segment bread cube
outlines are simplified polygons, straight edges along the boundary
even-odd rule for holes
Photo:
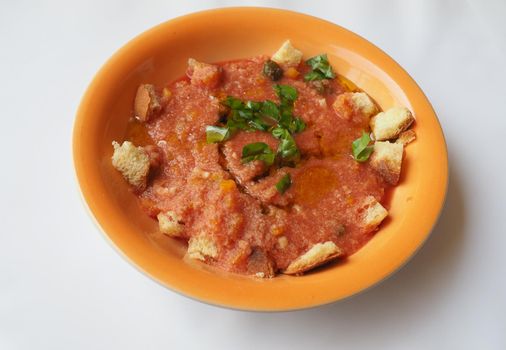
[[[218,86],[220,82],[221,78],[221,73],[222,71],[220,67],[215,65],[200,62],[192,58],[189,58],[188,63],[188,67],[187,74],[191,81],[191,84],[194,85],[209,88],[214,88]]]
[[[282,271],[286,274],[300,274],[332,260],[342,255],[343,253],[341,249],[332,241],[328,241],[323,243],[318,243],[314,245],[307,251],[292,262],[289,265],[285,271]]]
[[[383,142],[378,140],[374,145],[374,150],[369,160],[370,164],[383,178],[388,185],[396,185],[399,181],[401,170],[404,146],[400,143],[391,143],[387,141]]]
[[[293,47],[290,40],[286,40],[278,50],[272,55],[271,60],[285,67],[293,67],[298,66],[303,56],[302,52]]]
[[[183,225],[178,222],[182,219],[176,214],[172,211],[167,211],[165,212],[160,212],[157,216],[160,231],[165,234],[172,237],[180,237],[183,230]]]
[[[378,111],[376,106],[369,96],[365,93],[361,92],[347,92],[342,94],[338,95],[332,106],[334,110],[340,118],[347,120],[351,120],[362,123],[365,119],[366,125],[369,123],[369,118]]]
[[[403,144],[403,146],[405,146],[410,143],[414,141],[416,139],[416,135],[415,131],[410,129],[411,130],[407,130],[401,133],[395,142],[398,143]]]
[[[371,118],[370,124],[375,140],[380,141],[395,139],[405,130],[412,124],[415,119],[409,110],[403,107],[394,107],[386,111],[379,113]]]
[[[152,118],[155,114],[161,110],[161,106],[159,97],[156,93],[154,86],[150,84],[142,84],[138,87],[134,103],[134,110],[135,116],[139,121],[143,122],[147,121]]]
[[[150,160],[148,155],[142,147],[137,147],[128,141],[124,141],[121,146],[118,142],[114,141],[112,143],[114,150],[112,158],[112,164],[117,170],[121,172],[124,178],[133,186],[138,190],[143,190],[146,186],[146,182],[150,166]]]
[[[204,234],[199,235],[191,238],[188,243],[188,248],[187,253],[190,258],[198,260],[205,261],[209,258],[216,258],[218,255],[218,249],[214,240],[210,237]]]
[[[368,196],[362,203],[360,208],[363,212],[361,219],[361,225],[371,231],[377,228],[380,224],[388,215],[388,211],[372,196]]]

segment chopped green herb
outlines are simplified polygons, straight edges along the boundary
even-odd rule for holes
[[[300,153],[298,149],[294,140],[290,134],[289,137],[282,139],[278,147],[278,154],[280,154],[284,164],[291,165],[295,162],[298,162],[300,159]]]
[[[206,139],[207,143],[212,143],[221,142],[227,140],[230,136],[229,128],[228,127],[208,126],[206,128]]]
[[[335,74],[329,62],[326,54],[315,56],[304,62],[313,69],[303,77],[306,81],[310,81],[326,79],[331,79],[335,78]]]
[[[298,93],[296,89],[293,87],[289,85],[282,85],[276,84],[273,88],[277,95],[280,99],[282,106],[283,104],[288,105],[293,105],[293,104],[298,97]]]
[[[284,164],[289,164],[298,161],[300,158],[300,153],[298,148],[292,136],[287,129],[282,128],[278,127],[272,130],[272,135],[280,140],[277,152]]]
[[[288,128],[291,123],[292,123],[293,117],[292,111],[290,107],[289,108],[283,107],[281,111],[280,112],[280,117],[278,123],[281,127],[286,128]]]
[[[266,121],[262,118],[255,118],[253,119],[248,121],[248,125],[253,129],[259,130],[262,131],[267,131],[272,125],[265,122]]]
[[[306,124],[299,118],[294,118],[290,124],[288,129],[293,133],[297,133],[301,132],[306,129]]]
[[[294,103],[298,97],[298,91],[293,86],[275,84],[273,88],[280,100],[279,104],[269,100],[263,101],[245,101],[229,96],[222,104],[228,111],[224,118],[220,118],[220,123],[226,124],[222,126],[210,126],[206,128],[207,139],[209,143],[225,141],[239,130],[252,131],[256,130],[270,132],[280,141],[276,154],[264,143],[251,144],[244,147],[242,161],[247,162],[254,160],[262,160],[269,165],[273,164],[277,154],[279,156],[281,166],[286,165],[293,166],[300,158],[300,152],[291,134],[302,132],[306,128],[306,124],[299,118],[293,115]]]
[[[222,104],[230,108],[229,112],[226,119],[226,125],[230,130],[231,133],[241,130],[249,131],[256,130],[267,131],[271,124],[266,123],[261,120],[258,115],[263,103],[262,102],[250,101],[244,102],[236,98],[229,96]]]
[[[303,131],[307,125],[299,118],[293,115],[293,105],[298,96],[297,90],[293,87],[288,85],[276,85],[273,87],[280,100],[280,105],[270,100],[262,101],[250,101],[244,102],[234,97],[230,96],[221,104],[229,109],[228,114],[225,119],[221,118],[220,121],[226,124],[229,129],[230,135],[239,130],[252,131],[256,130],[265,131],[269,131],[272,127],[279,126],[287,129],[292,133],[297,133]]]
[[[245,108],[249,109],[253,111],[259,111],[262,106],[262,104],[261,102],[251,101],[247,101],[245,105]]]
[[[304,76],[304,80],[307,81],[312,81],[319,80],[323,79],[322,75],[320,72],[314,71],[310,71]]]
[[[352,153],[355,160],[359,162],[363,162],[367,161],[373,151],[373,146],[369,144],[371,140],[369,134],[363,131],[361,137],[357,139],[352,142]]]
[[[246,120],[238,118],[229,118],[226,123],[226,126],[231,130],[229,131],[233,134],[238,130],[247,130],[247,131],[251,130],[251,128],[248,124]]]
[[[264,116],[272,118],[273,120],[277,122],[280,118],[280,114],[279,107],[273,102],[269,100],[267,100],[262,103],[262,105],[260,109],[260,113]]]
[[[287,85],[275,85],[274,89],[280,100],[279,108],[280,112],[279,125],[284,128],[288,129],[292,133],[296,133],[300,132],[304,130],[306,125],[301,119],[293,115],[293,106],[295,101],[298,97],[298,92],[294,87]]]
[[[223,104],[231,108],[232,109],[239,109],[243,108],[244,104],[240,99],[235,98],[231,96],[228,96],[224,102],[223,100]]]
[[[275,62],[271,60],[267,60],[269,61],[266,61],[263,67],[263,74],[269,78],[274,81],[281,79],[283,75],[283,71],[281,67]]]
[[[278,192],[282,194],[284,194],[289,187],[290,187],[292,183],[291,181],[291,177],[289,173],[287,173],[281,178],[275,186]]]
[[[280,139],[286,137],[286,135],[289,135],[288,131],[286,129],[279,127],[277,127],[272,130],[272,134],[275,138]]]
[[[246,163],[250,162],[254,160],[260,160],[264,162],[268,167],[274,163],[275,155],[271,148],[267,144],[263,142],[255,142],[257,143],[252,143],[244,146],[242,152],[242,157],[241,159],[242,163]]]

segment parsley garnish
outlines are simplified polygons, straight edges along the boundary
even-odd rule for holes
[[[361,137],[357,139],[352,142],[352,153],[355,160],[359,162],[363,162],[367,161],[373,151],[373,146],[369,144],[371,140],[369,134],[363,131]]]
[[[329,62],[326,54],[315,56],[307,60],[305,63],[313,69],[305,75],[304,78],[305,81],[310,81],[327,79],[331,79],[335,78],[335,74]]]
[[[289,187],[290,187],[292,183],[291,181],[291,177],[289,173],[287,173],[281,178],[275,186],[278,192],[282,194],[284,194]]]
[[[257,143],[252,143],[244,146],[242,152],[242,157],[241,159],[242,163],[247,163],[256,160],[260,160],[264,162],[267,166],[271,166],[274,163],[275,155],[271,148],[267,144],[263,142],[255,142]]]

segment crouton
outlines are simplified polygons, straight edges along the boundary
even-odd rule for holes
[[[259,247],[254,247],[252,252],[248,258],[247,263],[247,269],[249,274],[255,275],[258,277],[275,277],[275,269],[276,271],[274,260],[270,259],[265,250]]]
[[[396,185],[400,177],[404,145],[400,143],[394,143],[377,141],[374,145],[374,150],[370,160],[370,165],[382,176],[386,183],[392,185]]]
[[[210,88],[214,88],[218,86],[220,82],[221,78],[221,68],[218,66],[201,62],[198,61],[192,58],[189,58],[188,63],[188,67],[187,74],[191,81],[192,85],[200,86]]]
[[[399,143],[405,146],[410,143],[414,141],[416,138],[416,134],[414,130],[408,130],[401,133],[395,143]]]
[[[356,108],[360,110],[364,115],[369,117],[375,113],[377,112],[377,110],[376,106],[371,99],[366,93],[362,92],[353,92],[355,93],[351,93],[351,98],[355,107]]]
[[[298,66],[303,56],[302,52],[293,47],[290,40],[286,40],[276,52],[272,55],[271,60],[285,67],[294,67]]]
[[[146,181],[149,171],[150,165],[150,161],[149,157],[143,148],[134,146],[131,142],[125,140],[120,147],[119,142],[113,141],[112,144],[114,148],[114,152],[112,158],[112,165],[119,171],[120,171],[125,179],[138,190],[143,190],[146,186]]]
[[[368,196],[361,204],[360,208],[362,211],[361,221],[361,225],[369,230],[374,230],[388,215],[388,211],[372,196]]]
[[[318,243],[312,246],[310,249],[290,263],[286,270],[282,271],[286,274],[300,274],[311,269],[328,262],[342,255],[343,253],[341,249],[332,241],[328,241],[324,243]]]
[[[167,211],[165,212],[160,212],[157,216],[160,231],[165,234],[172,237],[180,237],[183,230],[183,226],[180,222],[181,218],[175,213],[171,211]]]
[[[135,116],[139,121],[143,122],[147,121],[158,112],[161,110],[161,106],[159,98],[156,93],[154,86],[150,84],[142,84],[138,87],[134,103],[134,110]]]
[[[379,113],[375,116],[371,118],[370,124],[375,140],[382,141],[396,138],[399,134],[408,128],[414,122],[414,117],[408,109],[403,107],[394,107],[386,111]]]
[[[355,116],[355,118],[360,117],[354,121],[357,122],[363,122],[363,118],[365,118],[367,123],[369,122],[369,118],[373,115],[378,111],[376,106],[369,96],[365,93],[361,92],[346,92],[338,96],[332,105],[334,110],[340,118],[347,120],[352,120]]]
[[[213,239],[205,234],[201,234],[201,235],[191,238],[188,243],[188,249],[187,253],[190,258],[199,260],[204,261],[209,258],[216,258],[218,255],[218,249]]]

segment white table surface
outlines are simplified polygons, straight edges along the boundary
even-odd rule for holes
[[[104,61],[130,38],[164,20],[202,9],[235,5],[238,1],[89,1],[2,1],[0,8],[0,144],[1,148],[0,195],[0,349],[214,349],[338,349],[506,349],[506,164],[506,1],[297,1],[249,1],[244,4],[287,8],[324,18],[344,26],[372,41],[399,62],[416,80],[432,102],[440,118],[448,144],[451,176],[446,206],[431,238],[407,266],[383,283],[355,297],[332,305],[299,312],[268,314],[233,311],[206,305],[168,291],[131,267],[103,239],[83,208],[75,183],[71,157],[71,130],[76,109],[87,84]]]

